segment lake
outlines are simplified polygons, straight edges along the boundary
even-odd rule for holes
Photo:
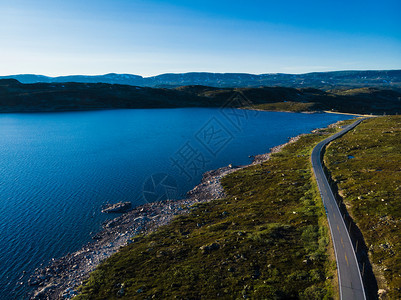
[[[29,275],[35,268],[69,252],[75,251],[91,240],[91,236],[100,229],[103,221],[114,216],[100,213],[103,204],[130,200],[134,206],[167,198],[182,197],[200,181],[203,172],[230,164],[241,165],[251,162],[249,156],[268,152],[271,147],[287,142],[288,138],[351,117],[333,114],[311,114],[249,111],[245,110],[192,108],[186,109],[111,110],[107,111],[19,114],[0,114],[0,299],[22,299],[30,289],[25,285]]]

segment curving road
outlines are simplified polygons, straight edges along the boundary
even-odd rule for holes
[[[337,264],[340,294],[340,299],[345,300],[353,300],[366,299],[363,283],[353,246],[345,224],[334,196],[324,172],[322,164],[322,151],[328,143],[341,136],[361,123],[365,119],[361,119],[347,126],[341,131],[319,143],[313,150],[311,155],[312,165],[320,192],[326,212],[333,242]]]

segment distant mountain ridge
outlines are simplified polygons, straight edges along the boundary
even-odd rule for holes
[[[299,88],[306,87],[312,87],[327,90],[335,88],[370,87],[401,88],[401,70],[380,70],[378,71],[347,71],[317,72],[302,74],[291,74],[275,73],[258,75],[243,73],[216,73],[198,72],[174,74],[170,73],[149,77],[143,77],[138,75],[126,74],[117,74],[113,73],[102,75],[87,76],[85,75],[77,75],[53,77],[49,77],[41,75],[27,74],[0,76],[0,79],[16,79],[22,83],[63,83],[67,82],[120,84],[144,87],[156,87],[171,88],[180,86],[197,85],[201,85],[218,88],[275,86]]]

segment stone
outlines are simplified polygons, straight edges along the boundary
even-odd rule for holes
[[[386,297],[387,291],[383,289],[379,289],[378,291],[378,295],[379,299],[386,299]]]
[[[130,210],[132,206],[131,202],[118,202],[120,203],[112,204],[108,204],[103,207],[102,212],[103,213],[121,213],[126,212]]]
[[[216,243],[211,243],[213,244],[205,245],[202,246],[198,249],[202,250],[203,255],[204,254],[207,254],[211,252],[220,248],[220,244]]]

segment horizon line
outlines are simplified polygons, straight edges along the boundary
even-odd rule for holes
[[[338,70],[320,71],[316,71],[296,73],[273,72],[267,73],[258,73],[236,72],[216,72],[200,71],[178,72],[174,72],[160,73],[156,75],[145,76],[133,73],[118,73],[114,72],[99,74],[80,74],[58,75],[47,75],[31,73],[23,73],[4,75],[0,75],[0,77],[21,76],[42,76],[50,78],[66,77],[75,76],[84,76],[91,77],[111,75],[128,75],[139,76],[143,78],[150,78],[159,76],[164,75],[169,75],[192,74],[218,74],[222,75],[231,74],[254,75],[254,76],[271,75],[304,75],[316,73],[325,73],[348,72],[368,72],[383,71],[381,72],[390,71],[401,71],[401,69],[346,69]]]

